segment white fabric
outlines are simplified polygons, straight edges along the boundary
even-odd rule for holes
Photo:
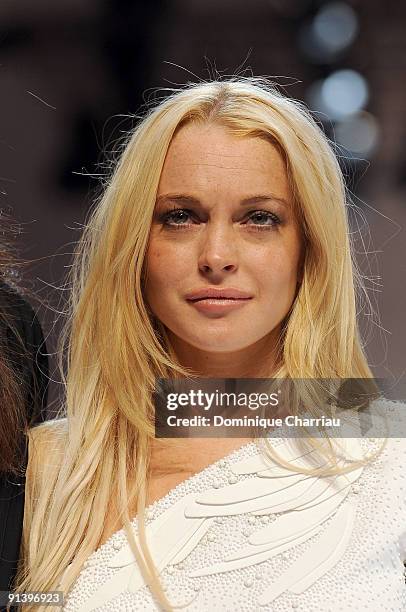
[[[387,611],[401,612],[406,610],[406,591],[403,562],[406,558],[406,438],[389,438],[385,450],[377,459],[344,475],[320,478],[292,472],[262,457],[254,442],[246,445],[177,486],[148,509],[147,540],[169,600],[173,606],[183,605],[186,612],[300,611],[313,612]],[[121,529],[90,556],[65,601],[64,612],[160,610],[138,570],[124,533]],[[314,467],[316,456],[302,453],[296,441],[271,436],[271,444],[282,456],[308,467]],[[355,458],[374,449],[381,440],[359,439],[345,439],[347,457]],[[351,465],[342,454],[341,465]],[[136,518],[132,524],[136,533]]]

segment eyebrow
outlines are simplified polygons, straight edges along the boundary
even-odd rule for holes
[[[201,205],[201,201],[197,198],[186,194],[163,194],[157,197],[156,201],[157,205],[169,202],[187,205]],[[257,204],[261,202],[275,202],[287,207],[289,206],[288,202],[283,198],[276,197],[272,194],[261,194],[245,198],[239,202],[241,206],[248,205]]]

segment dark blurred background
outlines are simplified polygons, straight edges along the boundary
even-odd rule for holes
[[[46,330],[49,353],[54,353],[62,285],[79,229],[98,190],[103,155],[132,124],[126,115],[138,113],[142,104],[153,97],[155,88],[175,87],[186,82],[235,73],[271,76],[288,95],[306,101],[337,146],[344,173],[358,210],[350,215],[356,252],[372,302],[360,308],[359,319],[375,375],[389,377],[398,397],[406,397],[405,323],[406,301],[405,195],[406,183],[406,90],[404,81],[406,61],[406,4],[380,0],[335,2],[302,0],[157,0],[151,1],[109,0],[1,0],[0,7],[0,123],[0,208],[12,214],[22,231],[15,242],[27,264],[20,281],[32,294],[31,300]],[[54,408],[58,407],[58,385],[55,381],[50,390]]]

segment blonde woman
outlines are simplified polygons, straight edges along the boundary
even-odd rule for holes
[[[365,378],[372,377],[357,332],[355,290],[358,280],[351,257],[346,214],[346,194],[340,169],[327,140],[302,105],[281,95],[262,79],[233,79],[187,86],[151,109],[132,134],[90,219],[74,267],[65,417],[32,429],[19,591],[64,591],[66,612],[178,609],[191,611],[232,610],[403,610],[406,603],[403,569],[406,511],[401,484],[405,473],[405,441],[389,439],[382,451],[365,462],[360,454],[352,455],[353,463],[326,451],[319,467],[282,438],[271,438],[270,458],[250,439],[210,439],[162,440],[154,438],[152,394],[157,377],[278,378]],[[318,452],[315,443],[309,456]]]

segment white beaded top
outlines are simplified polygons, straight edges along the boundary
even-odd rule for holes
[[[354,469],[345,475],[318,478],[290,471],[263,457],[253,441],[181,483],[147,509],[147,540],[167,596],[173,606],[184,606],[185,612],[241,612],[274,611],[323,612],[384,611],[401,612],[406,610],[406,589],[403,563],[406,559],[406,438],[390,438],[383,453],[365,467]],[[65,600],[64,612],[120,612],[137,610],[154,611],[161,610],[143,579],[128,545],[124,530],[119,530],[90,556]],[[284,457],[314,468],[314,457],[298,452],[297,441],[270,436],[272,446]],[[369,439],[348,438],[336,442],[344,444],[354,459],[373,449],[376,441]],[[132,525],[136,534],[138,521],[134,518]]]

